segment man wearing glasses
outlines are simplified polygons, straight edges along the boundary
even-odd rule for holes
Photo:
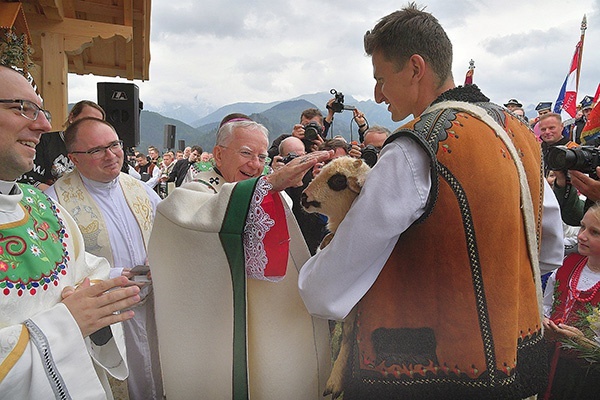
[[[156,208],[161,199],[151,188],[135,178],[121,172],[124,156],[123,145],[113,127],[106,121],[94,118],[83,118],[70,125],[65,132],[65,143],[69,157],[75,166],[74,170],[58,179],[45,193],[55,199],[71,213],[82,231],[88,251],[108,259],[112,266],[111,277],[123,275],[136,280],[131,271],[133,267],[147,264],[146,250]],[[134,319],[124,324],[125,336],[130,374],[127,381],[130,399],[162,399],[162,384],[157,349],[153,306],[152,284],[142,285],[140,295],[143,300],[141,305],[135,308]]]
[[[304,175],[315,163],[328,159],[332,152],[320,151],[299,157],[269,175],[264,175],[268,144],[268,132],[264,126],[249,120],[232,120],[219,128],[214,149],[214,168],[197,174],[194,181],[176,189],[159,205],[149,249],[156,299],[156,316],[165,389],[170,399],[204,398],[313,399],[321,397],[329,368],[328,329],[326,320],[311,319],[302,303],[297,290],[298,269],[309,253],[293,215],[279,192],[287,187],[300,185]]]
[[[127,367],[123,360],[124,350],[121,327],[117,323],[133,317],[133,312],[120,310],[129,308],[139,301],[138,286],[123,287],[128,281],[124,276],[108,280],[109,265],[105,260],[86,253],[82,237],[73,218],[34,186],[14,183],[18,177],[31,169],[41,135],[51,129],[49,112],[41,108],[41,102],[28,81],[15,70],[0,65],[0,215],[0,301],[0,358],[2,365],[0,376],[0,397],[15,399],[60,397],[67,398],[113,399],[104,370],[109,370],[112,376],[127,377]],[[96,283],[91,287],[90,279]]]

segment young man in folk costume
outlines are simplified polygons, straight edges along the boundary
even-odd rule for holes
[[[300,292],[311,314],[341,320],[356,306],[357,312],[353,353],[349,362],[344,390],[344,400],[370,398],[385,399],[408,398],[433,399],[521,399],[538,393],[545,385],[545,351],[542,335],[540,265],[549,270],[558,267],[562,258],[562,233],[556,200],[550,190],[544,191],[540,148],[527,126],[501,106],[490,103],[475,85],[455,87],[451,73],[452,45],[437,19],[412,4],[383,18],[365,37],[365,51],[372,56],[376,102],[387,104],[393,120],[401,121],[411,114],[417,118],[396,131],[386,142],[379,159],[330,244],[306,263],[300,273]],[[544,239],[538,245],[542,224]],[[547,200],[553,207],[543,207]]]

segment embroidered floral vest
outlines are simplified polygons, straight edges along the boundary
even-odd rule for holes
[[[27,185],[19,185],[24,194],[20,204],[25,214],[23,219],[11,223],[0,225],[0,289],[3,295],[9,295],[15,292],[18,296],[27,295],[34,295],[39,291],[45,291],[51,286],[57,286],[61,277],[66,274],[69,256],[66,246],[63,240],[67,236],[63,222],[59,216],[56,206],[49,200],[47,196],[34,187]]]

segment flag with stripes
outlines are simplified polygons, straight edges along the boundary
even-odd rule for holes
[[[565,125],[568,125],[574,122],[577,110],[577,72],[579,68],[580,53],[582,45],[581,40],[577,45],[570,67],[569,72],[562,86],[557,99],[555,103],[554,112],[560,114]]]

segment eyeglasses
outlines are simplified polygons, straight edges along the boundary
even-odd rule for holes
[[[21,106],[19,106],[20,115],[29,120],[33,121],[37,120],[39,113],[42,112],[50,123],[52,118],[50,112],[46,110],[39,107],[38,105],[31,101],[22,99],[0,99],[0,103],[17,103]]]
[[[243,148],[239,150],[233,150],[244,158],[249,160],[253,160],[256,158],[258,159],[259,163],[264,164],[269,161],[269,159],[268,154],[255,154],[249,150],[244,148]],[[230,147],[219,145],[219,146],[224,148],[228,148]]]
[[[113,142],[106,146],[101,146],[90,149],[86,151],[71,151],[70,154],[86,154],[90,155],[94,159],[99,159],[105,156],[106,150],[110,150],[113,154],[117,154],[123,147],[123,142],[120,140]]]

